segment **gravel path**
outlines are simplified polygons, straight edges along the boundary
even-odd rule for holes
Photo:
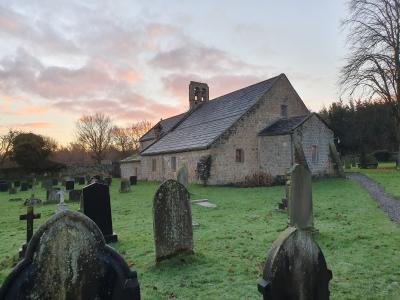
[[[381,209],[387,214],[390,219],[400,225],[400,200],[395,200],[392,196],[388,194],[376,183],[372,180],[365,176],[358,173],[348,173],[346,177],[357,182],[368,191],[369,195],[376,201]]]

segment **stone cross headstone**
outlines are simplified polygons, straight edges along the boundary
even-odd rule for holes
[[[82,190],[73,190],[69,191],[69,201],[74,202],[79,202],[81,199],[82,194]]]
[[[130,185],[136,185],[137,183],[137,176],[131,176],[129,177]]]
[[[123,193],[130,192],[131,188],[130,190],[130,184],[129,180],[125,179],[121,179],[120,186],[120,192]]]
[[[140,289],[136,271],[131,271],[123,258],[114,250],[106,245],[101,232],[94,222],[83,214],[66,210],[55,215],[39,228],[31,240],[26,251],[23,261],[17,265],[5,280],[0,289],[0,299],[8,300],[15,299],[96,299],[101,300],[112,299],[129,300],[140,300]]]
[[[74,188],[74,181],[72,180],[66,180],[65,184],[66,190],[73,190]]]
[[[291,179],[289,195],[289,206],[288,204],[289,222],[290,226],[294,226],[301,229],[313,229],[313,214],[312,193],[312,189],[311,172],[307,168],[302,165],[295,164],[291,171]]]
[[[26,246],[30,241],[33,235],[33,225],[34,219],[39,219],[41,216],[41,214],[35,214],[33,205],[27,205],[27,213],[24,215],[20,215],[19,218],[21,220],[26,220],[27,225],[26,230],[27,234],[26,235],[26,244],[23,245],[21,250],[20,251],[20,257],[22,257],[25,252]]]
[[[184,186],[175,180],[167,180],[159,187],[155,194],[153,202],[153,223],[156,258],[156,262],[181,254],[193,254],[194,250],[192,222],[191,208],[188,197],[188,192]]]
[[[188,172],[187,167],[188,166],[184,165],[178,170],[177,175],[177,181],[186,187],[188,186]]]
[[[102,232],[107,243],[117,242],[118,237],[113,231],[112,222],[111,207],[109,189],[107,185],[95,182],[83,188],[81,206],[81,211],[96,223]]]
[[[329,299],[329,282],[332,277],[332,272],[328,270],[324,256],[318,245],[313,239],[311,233],[294,227],[289,227],[283,232],[273,244],[268,253],[263,273],[263,277],[258,284],[258,289],[265,300],[279,300],[283,299],[292,300],[307,300],[311,299],[325,300]]]

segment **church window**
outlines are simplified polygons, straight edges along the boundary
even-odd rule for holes
[[[317,145],[312,145],[312,163],[317,163],[319,159],[318,149]]]
[[[244,161],[244,153],[243,149],[236,149],[236,162],[243,163]]]
[[[152,171],[155,172],[156,170],[156,159],[153,159],[152,162]]]

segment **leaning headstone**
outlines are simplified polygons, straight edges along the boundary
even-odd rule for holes
[[[69,191],[69,201],[74,202],[79,202],[81,199],[82,194],[82,190],[73,190]]]
[[[109,189],[107,185],[96,182],[83,188],[83,191],[81,205],[81,211],[87,216],[95,222],[99,227],[102,232],[107,243],[116,242],[118,238],[116,234],[113,231],[112,224],[111,209]]]
[[[59,202],[59,198],[58,193],[60,189],[58,188],[51,188],[47,190],[46,195],[46,203],[58,204]]]
[[[325,300],[329,299],[329,282],[332,277],[332,273],[328,268],[323,254],[317,243],[313,239],[311,233],[294,227],[289,227],[283,232],[273,244],[268,253],[263,273],[263,277],[258,284],[258,289],[265,300],[276,300],[287,299],[291,300],[300,299],[304,300],[311,299]]]
[[[27,208],[27,213],[24,215],[20,215],[19,219],[22,220],[26,220],[27,224],[27,230],[26,228],[27,233],[26,238],[26,244],[23,245],[19,252],[20,257],[22,257],[25,253],[26,247],[27,245],[30,241],[33,235],[33,223],[35,219],[39,219],[41,216],[41,214],[35,214],[34,211],[34,206],[32,205],[28,205]],[[0,295],[0,299],[4,299],[1,297]]]
[[[313,214],[312,195],[312,191],[311,172],[305,166],[296,164],[291,171],[291,179],[289,195],[289,204],[288,208],[289,216],[289,222],[290,226],[294,226],[300,229],[313,229]]]
[[[153,223],[156,258],[156,262],[181,254],[193,254],[194,245],[193,240],[192,217],[190,204],[188,198],[188,192],[184,186],[175,180],[167,180],[159,187],[155,194],[153,202]]]
[[[178,170],[177,175],[177,181],[186,187],[188,186],[188,171],[186,165],[184,165]]]
[[[131,188],[130,190],[130,182],[126,179],[121,179],[120,186],[120,192],[123,193],[130,192]]]
[[[19,263],[5,280],[0,290],[0,299],[8,300],[15,299],[97,299],[101,300],[112,299],[124,299],[140,300],[140,289],[136,271],[130,270],[123,258],[114,250],[105,244],[103,236],[94,222],[80,213],[67,210],[56,214],[40,227],[32,238],[27,249],[23,261]]]
[[[65,186],[66,190],[73,190],[74,188],[74,181],[72,180],[68,180],[65,182]]]
[[[26,182],[22,182],[21,185],[20,190],[23,191],[27,191],[28,189],[28,183]]]
[[[137,176],[131,176],[129,177],[130,185],[136,185],[137,183]]]
[[[0,192],[7,192],[9,188],[9,183],[6,181],[0,181]]]

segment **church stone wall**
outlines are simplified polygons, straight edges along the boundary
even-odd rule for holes
[[[142,179],[141,172],[141,163],[140,161],[136,161],[134,162],[125,162],[120,164],[121,174],[121,178],[129,179],[130,176],[137,176],[138,180]]]

